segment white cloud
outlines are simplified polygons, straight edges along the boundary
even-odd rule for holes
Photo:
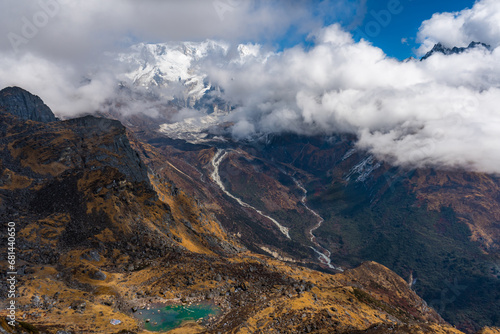
[[[499,5],[490,0],[482,0],[471,9],[456,13],[438,14],[422,25],[419,35],[424,49],[438,40],[449,46],[466,45],[473,40],[489,43],[495,48],[492,52],[479,48],[455,55],[436,54],[424,61],[399,62],[365,41],[357,43],[338,25],[315,30],[316,45],[308,49],[297,46],[278,53],[270,52],[268,48],[248,43],[238,46],[236,42],[226,54],[217,53],[198,61],[192,69],[222,88],[221,96],[238,108],[226,119],[233,122],[232,135],[239,139],[275,132],[291,132],[310,135],[346,132],[358,135],[358,145],[395,164],[419,166],[461,167],[484,172],[500,173],[500,154],[498,150],[500,138],[500,62]],[[110,0],[103,4],[95,0],[89,0],[60,10],[62,14],[38,32],[38,36],[25,45],[26,51],[16,55],[9,55],[5,48],[11,48],[6,41],[0,42],[0,86],[18,85],[41,96],[58,115],[73,115],[97,109],[110,99],[116,98],[117,81],[125,79],[123,66],[95,55],[122,40],[124,30],[129,29],[135,35],[148,40],[190,39],[220,36],[229,40],[243,38],[248,34],[254,36],[270,28],[276,33],[298,18],[307,16],[295,1],[289,7],[271,6],[250,7],[243,2],[222,21],[209,1],[175,1],[163,2],[122,0]],[[130,99],[123,112],[141,112],[151,115],[159,113],[165,104],[148,104]],[[11,1],[13,12],[6,16],[2,10],[5,2],[0,4],[1,22],[12,28],[18,20],[28,8],[14,5],[26,0]],[[197,113],[191,109],[184,109],[173,120],[190,118]],[[274,14],[293,9],[293,19],[285,18],[273,19]],[[196,4],[205,10],[204,18],[190,12]],[[55,36],[64,26],[70,29],[61,33],[58,42]],[[91,77],[92,81],[82,83],[82,75]],[[33,4],[27,12],[36,12],[38,6]],[[306,22],[303,29],[313,27],[314,23]],[[169,13],[174,8],[184,16]]]
[[[222,69],[218,67],[210,72],[209,77],[225,88],[225,97],[240,107],[230,117],[236,124],[232,132],[237,138],[260,135],[271,132],[292,132],[304,134],[328,134],[347,132],[358,135],[358,145],[395,164],[418,166],[462,167],[483,172],[500,172],[500,154],[494,143],[500,142],[500,47],[491,52],[483,49],[476,49],[457,55],[448,56],[437,54],[424,61],[400,62],[388,57],[379,49],[365,42],[356,43],[337,24],[318,32],[316,46],[307,51],[297,47],[267,58],[241,64],[235,62]]]
[[[57,64],[29,53],[19,59],[12,57],[3,56],[0,61],[0,84],[2,88],[8,86],[19,86],[41,97],[53,110],[59,116],[71,117],[79,114],[97,111],[106,100],[115,93],[116,81],[113,74],[103,71],[93,74],[93,81],[86,83],[82,83],[82,74],[69,65]]]
[[[5,38],[0,38],[0,53],[16,49],[20,52],[31,52],[58,59],[76,59],[81,62],[90,57],[128,45],[135,40],[142,42],[198,41],[210,38],[231,41],[266,39],[270,41],[277,36],[282,36],[293,24],[301,32],[305,33],[322,25],[322,18],[315,15],[313,5],[305,0],[284,1],[252,0],[109,0],[5,0],[0,2],[0,30],[5,32]],[[338,0],[330,0],[327,8],[329,12],[336,12]]]
[[[248,0],[239,1],[233,0],[105,0],[0,0],[0,29],[3,33],[0,39],[0,86],[19,85],[43,97],[56,113],[69,116],[97,109],[106,99],[114,94],[117,78],[121,79],[122,69],[102,56],[106,52],[119,52],[138,42],[161,42],[214,39],[233,41],[258,39],[264,36],[270,39],[285,33],[292,24],[297,24],[303,32],[321,25],[321,20],[315,19],[311,9],[305,0],[288,1]],[[81,84],[82,77],[92,76],[91,84]],[[157,112],[156,106],[152,106],[144,111],[150,115]],[[136,105],[129,101],[128,108]]]
[[[418,42],[422,44],[417,53],[421,55],[430,50],[435,44],[439,42],[448,47],[452,47],[456,46],[461,47],[466,46],[473,41],[486,43],[496,47],[500,45],[500,2],[496,0],[481,0],[476,2],[472,8],[452,13],[437,13],[433,15],[431,19],[424,21],[421,26],[418,33]]]

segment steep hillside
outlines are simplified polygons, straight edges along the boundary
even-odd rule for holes
[[[169,157],[150,144],[142,142],[124,128],[120,122],[90,116],[62,122],[43,123],[14,116],[6,110],[0,112],[0,201],[2,222],[16,222],[18,269],[17,324],[13,329],[1,318],[0,331],[8,333],[143,333],[144,323],[138,315],[148,308],[174,304],[206,303],[221,310],[218,315],[207,320],[187,323],[174,332],[243,333],[274,332],[303,333],[372,333],[390,331],[405,333],[461,333],[447,324],[410,289],[403,279],[385,267],[372,262],[365,263],[359,268],[335,275],[306,268],[300,262],[288,263],[246,250],[237,234],[228,233],[217,218],[224,215],[228,199],[221,199],[214,184],[207,181],[205,197],[219,200],[205,203],[192,191],[197,185],[189,171],[197,171],[196,166],[185,171],[174,165],[179,157]],[[208,170],[215,151],[202,151],[195,153],[199,162]],[[6,316],[6,286],[2,285],[0,314]],[[3,228],[1,238],[7,238]]]
[[[500,259],[498,249],[498,176],[456,170],[410,169],[394,167],[355,147],[355,137],[346,135],[323,137],[309,137],[293,135],[271,135],[257,142],[208,141],[202,144],[189,144],[184,141],[167,138],[152,127],[145,131],[143,126],[135,126],[134,131],[141,140],[156,148],[162,157],[175,168],[168,171],[170,177],[189,194],[198,198],[208,210],[214,213],[225,228],[250,250],[302,263],[312,268],[336,272],[341,268],[353,267],[364,261],[376,261],[390,268],[412,283],[412,288],[449,321],[470,333],[486,325],[498,325]],[[288,229],[289,238],[280,231],[281,227]],[[216,168],[220,184],[212,177]]]
[[[500,295],[498,237],[499,230],[498,219],[498,176],[446,170],[411,170],[392,167],[355,148],[347,137],[322,139],[279,137],[259,151],[267,153],[260,154],[265,160],[280,164],[294,171],[308,192],[308,203],[325,221],[316,231],[317,241],[330,251],[334,262],[341,266],[352,266],[362,261],[372,260],[384,264],[412,282],[413,288],[449,321],[469,331],[474,331],[485,325],[498,325],[498,303]]]

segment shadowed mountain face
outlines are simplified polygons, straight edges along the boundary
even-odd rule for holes
[[[129,193],[130,198],[140,198],[144,201],[155,201],[156,196],[149,182],[146,168],[137,155],[131,148],[125,133],[125,129],[119,122],[89,117],[82,119],[47,124],[36,122],[26,122],[9,114],[0,114],[1,123],[0,128],[3,135],[1,139],[2,175],[1,179],[2,217],[4,221],[19,221],[20,227],[32,220],[56,220],[58,227],[48,235],[57,234],[56,248],[61,247],[96,244],[99,240],[99,235],[108,229],[111,234],[126,235],[130,227],[120,223],[118,218],[119,212],[114,205],[127,200],[127,196],[120,198],[119,194],[111,195],[114,190],[134,190]],[[36,229],[30,235],[36,238],[29,244],[36,248],[37,242],[52,244]],[[127,214],[133,216],[138,209],[129,208]],[[62,229],[62,221],[68,221]],[[43,224],[37,228],[44,230]]]
[[[492,51],[492,49],[490,45],[484,43],[478,42],[472,42],[466,47],[458,47],[448,48],[444,46],[440,43],[437,44],[428,52],[421,58],[422,61],[425,60],[435,54],[441,54],[446,55],[459,54],[475,48],[484,48],[485,50]]]
[[[349,137],[311,138],[292,136],[278,136],[257,149],[249,150],[261,161],[273,162],[267,166],[277,166],[300,181],[308,192],[308,205],[324,219],[324,223],[315,231],[316,241],[331,252],[332,262],[343,267],[351,267],[362,261],[370,260],[382,263],[414,283],[413,288],[449,321],[463,329],[472,332],[485,325],[498,325],[497,311],[500,307],[499,254],[500,238],[499,177],[462,171],[424,170],[409,170],[393,167],[352,146],[352,141]],[[281,184],[288,188],[283,193],[296,193],[300,190],[283,174]],[[272,183],[262,182],[254,198],[262,198]],[[243,182],[236,177],[228,176],[228,180],[237,183]],[[260,167],[258,172],[269,175],[265,167]],[[238,160],[238,164],[257,164]],[[260,175],[252,180],[264,180]]]
[[[24,120],[31,120],[46,123],[57,121],[57,119],[48,106],[44,104],[42,100],[37,96],[33,95],[21,88],[17,87],[9,87],[0,91],[0,110],[3,110]]]
[[[0,117],[0,220],[16,222],[19,316],[26,315],[14,330],[0,316],[0,331],[23,333],[35,326],[38,333],[53,333],[58,330],[86,333],[140,332],[142,324],[133,316],[137,308],[157,303],[209,302],[221,308],[221,314],[209,321],[185,324],[181,332],[238,333],[278,332],[299,333],[462,333],[449,325],[412,290],[407,282],[385,266],[366,261],[354,270],[347,267],[376,256],[396,269],[411,268],[418,279],[424,281],[428,261],[433,261],[426,247],[434,247],[433,238],[442,237],[448,243],[457,242],[456,250],[470,242],[470,232],[450,228],[459,218],[450,210],[431,212],[420,204],[416,189],[439,205],[426,188],[417,188],[423,183],[388,185],[380,180],[392,169],[352,150],[352,137],[309,139],[291,136],[275,137],[264,143],[237,147],[230,143],[218,148],[202,145],[192,145],[155,136],[150,130],[138,127],[131,133],[118,121],[89,116],[62,122],[38,123],[36,113],[27,121],[16,113],[1,112]],[[408,268],[389,262],[391,252],[408,251],[397,240],[396,218],[406,215],[412,233],[431,234],[414,238],[425,247],[408,256]],[[463,260],[466,255],[455,253],[452,263],[457,269],[469,268]],[[382,224],[366,223],[367,209],[380,215]],[[7,292],[3,284],[0,294],[3,304]],[[377,252],[371,236],[381,241]],[[290,235],[285,235],[276,224],[285,226]],[[122,321],[119,328],[111,323],[112,318]],[[338,238],[353,238],[342,246]],[[475,259],[480,267],[484,259],[479,256]],[[418,258],[427,263],[418,268]],[[454,287],[462,292],[460,280]],[[378,238],[382,232],[387,234],[384,240]],[[433,175],[419,174],[420,179]],[[411,181],[414,176],[403,175]]]
[[[500,254],[499,193],[500,180],[497,176],[462,171],[424,170],[407,170],[390,166],[375,159],[368,154],[349,148],[349,140],[330,140],[331,145],[321,140],[281,138],[279,145],[270,144],[262,151],[266,159],[291,165],[304,175],[301,179],[309,193],[309,206],[326,220],[316,232],[317,241],[332,252],[332,261],[342,266],[352,266],[361,261],[372,260],[383,264],[414,283],[413,288],[448,321],[468,331],[474,331],[485,325],[498,325],[498,315],[500,292],[499,258]],[[330,159],[331,163],[328,167],[320,163]]]
[[[219,208],[217,217],[230,232],[238,236],[249,249],[265,252],[279,258],[299,259],[311,267],[331,270],[313,249],[329,256],[332,266],[347,268],[355,266],[364,261],[376,261],[390,268],[409,281],[413,289],[450,322],[471,333],[486,325],[498,325],[497,313],[500,289],[499,276],[500,204],[499,177],[457,170],[452,171],[428,169],[410,170],[391,166],[356,148],[352,136],[308,137],[293,135],[268,136],[265,141],[250,143],[218,144],[192,145],[164,138],[153,132],[143,131],[137,133],[143,141],[148,141],[164,154],[168,161],[183,172],[171,171],[169,177],[191,194],[200,198],[208,205]],[[221,191],[221,186],[215,186],[211,176],[214,160],[217,156],[219,176],[224,189],[230,196]],[[290,239],[286,238],[270,220],[258,214],[256,209],[290,229]]]

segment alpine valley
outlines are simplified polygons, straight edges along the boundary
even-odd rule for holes
[[[236,106],[223,99],[224,88],[210,83],[209,75],[200,71],[199,63],[226,56],[230,49],[223,43],[208,41],[201,43],[137,45],[127,54],[112,55],[126,69],[117,87],[117,97],[100,110],[78,118],[59,120],[40,98],[16,86],[0,90],[0,221],[16,223],[18,309],[15,328],[8,325],[7,288],[1,290],[0,333],[146,333],[146,321],[139,314],[164,305],[208,305],[219,311],[206,319],[182,322],[173,333],[500,333],[500,250],[500,177],[457,169],[409,168],[394,166],[357,147],[355,135],[340,133],[328,136],[273,133],[238,141],[231,136],[231,112]],[[231,58],[233,62],[260,61],[273,56],[243,44]],[[422,62],[436,54],[454,52],[437,46]],[[472,43],[471,48],[488,46]],[[7,241],[5,228],[0,236]]]

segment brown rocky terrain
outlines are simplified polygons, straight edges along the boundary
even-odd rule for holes
[[[241,209],[236,216],[227,210],[228,202],[206,178],[215,151],[208,148],[168,155],[169,148],[161,150],[131,133],[119,122],[90,116],[67,121],[41,122],[21,119],[4,110],[0,114],[0,217],[3,222],[16,221],[17,235],[18,304],[16,328],[12,328],[5,323],[6,289],[2,286],[0,333],[143,333],[143,324],[133,315],[143,307],[160,304],[207,302],[221,307],[221,314],[203,322],[188,323],[172,333],[462,333],[447,323],[415,293],[403,279],[387,268],[374,262],[366,262],[357,268],[336,274],[309,269],[315,259],[309,255],[286,263],[255,251],[245,246],[267,241],[264,236],[244,244],[237,226],[232,232],[229,220],[244,216],[242,232],[263,222],[253,222],[250,210]],[[290,203],[300,199],[300,195],[290,194]],[[110,324],[111,319],[121,320],[118,325]],[[186,154],[181,164],[180,154]]]
[[[231,236],[235,237],[251,251],[270,255],[276,258],[298,261],[312,268],[334,272],[310,247],[314,247],[324,253],[330,252],[333,265],[346,268],[353,267],[364,261],[375,261],[383,264],[412,282],[412,288],[431,305],[436,308],[445,319],[468,333],[473,333],[487,325],[498,325],[500,262],[498,250],[498,176],[456,170],[414,169],[392,166],[355,147],[355,138],[348,135],[324,137],[307,137],[288,134],[271,135],[253,142],[218,142],[191,144],[178,140],[172,140],[157,132],[157,125],[154,121],[142,122],[138,116],[125,120],[141,143],[147,143],[157,151],[160,163],[166,160],[171,168],[162,171],[190,196],[195,197],[204,208],[214,214]],[[272,222],[252,209],[241,205],[222,191],[211,179],[214,157],[225,152],[219,166],[219,173],[224,187],[234,196],[290,229],[290,239],[286,238]],[[325,221],[313,232],[318,245],[311,242],[310,230],[318,226],[320,218]],[[145,162],[149,158],[141,155]]]
[[[477,173],[468,173],[461,171],[452,172],[420,170],[411,179],[411,186],[420,200],[426,204],[430,210],[439,210],[443,207],[452,207],[457,214],[459,219],[465,223],[471,230],[471,239],[479,243],[485,252],[500,253],[500,180],[497,176]]]

